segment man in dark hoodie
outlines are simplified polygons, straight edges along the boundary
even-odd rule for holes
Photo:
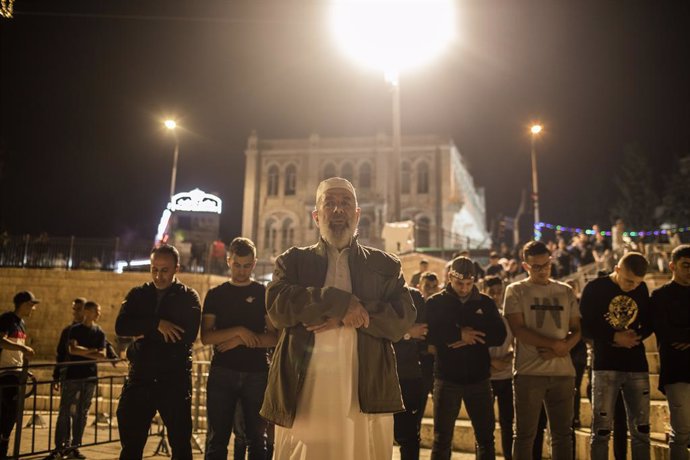
[[[117,335],[137,338],[127,349],[127,356],[130,362],[129,374],[121,395],[117,411],[118,425],[122,448],[120,460],[140,459],[148,437],[148,433],[154,414],[158,411],[167,428],[173,458],[177,460],[192,460],[191,441],[192,428],[191,411],[191,383],[192,345],[196,339],[200,323],[201,309],[199,296],[195,290],[179,282],[175,276],[179,269],[179,253],[173,246],[161,245],[151,252],[151,269],[152,281],[130,290],[123,303],[115,325]]]
[[[478,459],[495,459],[494,431],[495,423],[490,376],[490,362],[489,347],[501,345],[506,338],[506,329],[494,301],[489,297],[479,292],[475,284],[477,274],[474,263],[468,257],[454,258],[449,269],[447,286],[442,292],[431,297],[428,301],[429,335],[428,339],[436,354],[435,377],[433,397],[434,403],[434,442],[431,456],[432,460],[450,459],[455,422],[463,399],[475,433]]]

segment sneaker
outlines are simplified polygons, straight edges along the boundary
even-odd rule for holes
[[[78,448],[74,447],[75,448],[70,448],[65,454],[64,459],[86,459],[87,457],[83,454],[80,452]]]
[[[46,457],[42,460],[62,460],[63,458],[63,456],[61,452],[57,450],[56,450],[54,451],[53,451]]]

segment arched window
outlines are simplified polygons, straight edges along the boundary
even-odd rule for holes
[[[287,195],[295,195],[296,191],[296,182],[297,168],[293,163],[287,166],[285,174],[285,188],[284,193],[287,197]]]
[[[336,168],[334,164],[332,163],[328,163],[324,168],[322,178],[324,180],[336,176]]]
[[[353,181],[354,173],[353,167],[351,163],[347,162],[342,165],[341,172],[341,176],[351,182]]]
[[[415,239],[415,247],[430,247],[430,219],[424,216],[417,219],[415,228],[416,232]]]
[[[420,162],[417,167],[417,194],[425,194],[429,192],[429,168],[427,162]]]
[[[358,187],[360,188],[367,189],[371,187],[371,165],[368,163],[363,163],[359,169],[359,180]]]
[[[401,166],[401,194],[409,194],[411,187],[410,182],[411,184],[411,170],[409,162],[403,162]]]
[[[294,228],[292,219],[287,218],[282,222],[281,235],[281,250],[286,250],[293,246],[294,236]]]
[[[363,239],[371,239],[371,223],[370,219],[366,216],[361,216],[358,227],[358,232],[359,236]]]
[[[264,233],[264,243],[263,247],[269,252],[272,253],[275,248],[276,232],[276,221],[272,218],[268,218],[265,224]]]
[[[279,171],[277,165],[273,165],[268,169],[267,192],[267,196],[278,196],[279,176]]]

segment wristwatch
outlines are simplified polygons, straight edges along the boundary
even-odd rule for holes
[[[409,333],[405,333],[403,337],[404,340],[410,340],[412,338],[410,333],[408,332]]]

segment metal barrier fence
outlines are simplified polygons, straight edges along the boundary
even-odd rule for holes
[[[56,380],[36,378],[30,373],[44,374],[53,369],[55,363],[24,366],[23,368],[0,368],[0,379],[7,380],[6,376],[12,376],[14,383],[0,383],[0,401],[8,390],[12,394],[24,395],[17,398],[17,408],[15,425],[9,440],[9,458],[22,458],[40,455],[47,455],[55,449],[55,431],[60,404],[60,390],[55,388]],[[89,447],[120,441],[115,414],[120,393],[126,379],[125,373],[118,375],[105,375],[89,379],[74,379],[69,382],[96,382],[95,390],[87,416],[88,421],[80,447]],[[194,359],[192,371],[192,391],[193,447],[203,453],[203,445],[200,436],[206,433],[206,385],[210,364],[210,360],[200,360]],[[161,437],[155,453],[169,454],[165,428],[158,414],[154,419],[149,435]],[[194,351],[194,357],[199,358],[209,357],[210,347],[203,347]],[[59,366],[84,365],[80,362],[62,362]],[[0,419],[4,410],[8,410],[8,406],[3,403],[0,407]],[[105,362],[118,363],[124,360],[110,360]]]
[[[97,238],[51,237],[44,235],[33,237],[29,235],[17,236],[0,235],[0,266],[8,267],[31,268],[114,270],[118,268],[118,262],[144,259],[148,258],[153,244],[141,241],[129,242],[125,244],[118,238],[101,239]]]

